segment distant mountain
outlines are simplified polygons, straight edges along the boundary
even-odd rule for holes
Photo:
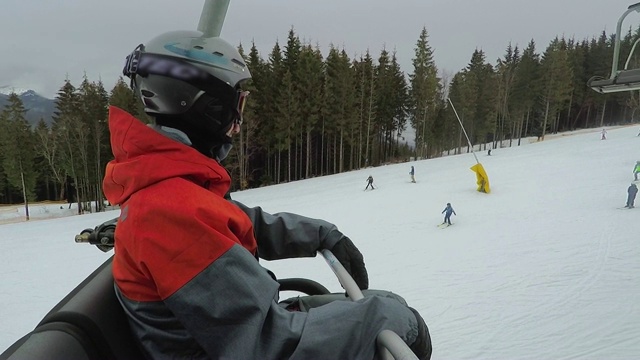
[[[19,89],[13,88],[9,89],[6,87],[0,87],[0,112],[8,102],[9,93],[13,91],[18,94],[23,103],[26,110],[27,108],[26,117],[27,121],[33,126],[37,125],[41,118],[49,125],[52,123],[52,118],[55,108],[55,103],[53,99],[49,99],[42,96],[32,90]]]

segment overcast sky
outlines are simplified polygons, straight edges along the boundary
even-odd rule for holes
[[[288,30],[293,26],[300,39],[320,45],[325,55],[329,43],[342,47],[353,57],[369,49],[376,59],[383,46],[390,50],[396,49],[399,62],[406,73],[412,72],[411,61],[421,28],[426,26],[438,69],[454,73],[465,67],[475,48],[482,49],[492,64],[503,55],[509,42],[523,47],[534,38],[540,53],[556,35],[575,38],[579,40],[596,36],[603,30],[613,34],[619,17],[634,0],[464,0],[330,0],[314,1],[292,0],[233,0],[229,8],[221,36],[234,45],[241,43],[248,49],[254,40],[264,59],[278,39],[284,45]],[[167,31],[196,29],[204,1],[152,0],[104,0],[3,0],[0,15],[0,31],[5,41],[0,55],[0,85],[33,89],[48,97],[53,97],[67,76],[77,86],[85,72],[90,80],[102,79],[107,90],[111,89],[120,73],[125,56],[137,45]],[[640,23],[640,13],[628,15],[623,25],[623,31]]]

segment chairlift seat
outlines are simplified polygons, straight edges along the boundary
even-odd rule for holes
[[[70,360],[123,359],[128,360],[144,358],[129,327],[127,318],[115,294],[112,272],[112,257],[110,257],[52,309],[33,330],[24,336],[0,354],[0,360]],[[281,291],[292,291],[310,295],[328,294],[329,290],[316,281],[302,278],[292,278],[290,279],[278,279]]]
[[[617,92],[640,90],[640,69],[629,69],[629,65],[637,45],[640,43],[640,38],[636,39],[630,51],[624,66],[623,70],[618,70],[618,65],[621,49],[621,33],[623,20],[632,12],[640,12],[640,2],[629,6],[619,19],[617,23],[614,44],[612,66],[610,76],[607,80],[599,76],[595,76],[588,80],[587,85],[596,91],[603,94]]]
[[[603,79],[598,77],[591,78],[588,82],[588,86],[594,90],[602,94],[625,91],[640,90],[640,69],[621,70],[614,78]]]

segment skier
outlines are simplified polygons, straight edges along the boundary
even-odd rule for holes
[[[640,172],[640,161],[637,161],[634,167],[633,172],[634,176],[634,180],[637,181],[638,179],[638,175]]]
[[[409,173],[411,178],[411,182],[414,183],[416,183],[415,178],[415,173],[414,166],[411,166],[410,172]]]
[[[219,37],[208,38],[196,31],[177,31],[163,34],[136,48],[128,57],[123,73],[131,79],[131,87],[153,121],[149,126],[117,107],[109,107],[109,126],[114,159],[107,164],[103,183],[104,193],[110,203],[119,205],[121,209],[115,232],[117,243],[113,263],[116,296],[127,314],[133,335],[146,358],[237,359],[375,358],[375,337],[384,329],[396,332],[422,360],[431,357],[431,343],[426,325],[419,314],[393,293],[368,291],[360,302],[334,301],[330,295],[303,297],[317,299],[312,310],[296,307],[285,308],[278,300],[278,282],[258,262],[258,258],[270,260],[315,256],[320,249],[330,249],[363,290],[369,287],[363,256],[352,241],[329,222],[290,213],[269,214],[258,207],[251,208],[229,198],[231,179],[221,163],[231,150],[232,137],[240,132],[244,103],[248,94],[241,86],[252,77],[237,49]],[[345,294],[334,294],[343,300]]]
[[[487,155],[490,156],[491,156],[491,153],[492,149],[488,149],[488,151]]]
[[[601,132],[601,140],[606,140],[606,136],[607,132],[606,129],[603,128]]]
[[[442,224],[448,223],[446,224],[451,225],[452,225],[451,221],[450,220],[451,214],[456,215],[457,217],[457,215],[452,207],[450,203],[447,203],[445,209],[440,213],[445,213],[445,215],[444,220]]]
[[[369,187],[370,185],[372,190],[375,189],[373,185],[373,178],[370,174],[369,176],[366,181],[367,181],[367,185],[365,189],[365,192]]]
[[[627,201],[625,208],[634,208],[634,202],[638,189],[635,183],[631,183],[627,190],[628,194]]]

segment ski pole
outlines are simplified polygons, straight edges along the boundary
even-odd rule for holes
[[[405,342],[395,333],[389,330],[383,330],[378,334],[377,341],[378,346],[381,351],[382,359],[411,360],[416,360],[418,359]],[[328,249],[322,249],[321,253],[337,277],[339,281],[351,299],[355,301],[362,299],[364,296],[361,290],[351,276],[333,254]]]

